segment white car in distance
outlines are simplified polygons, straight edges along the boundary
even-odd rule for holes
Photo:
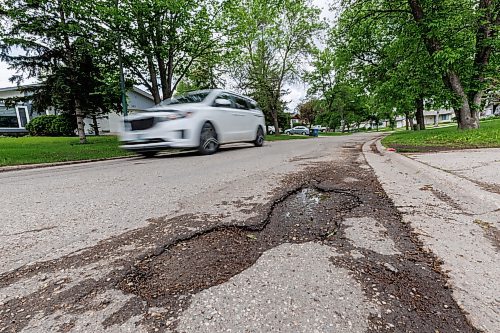
[[[124,118],[124,129],[121,135],[122,148],[128,151],[135,152],[146,157],[152,157],[162,150],[172,148],[198,149],[201,154],[206,155],[215,153],[222,144],[245,142],[251,143],[258,147],[263,145],[265,137],[265,124],[263,112],[257,107],[256,102],[247,97],[219,89],[210,89],[191,92],[168,99],[154,107]]]

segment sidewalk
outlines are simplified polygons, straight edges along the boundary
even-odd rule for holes
[[[500,160],[500,149],[487,149],[425,154],[416,154],[405,156],[385,150],[377,139],[364,145],[363,151],[368,163],[373,167],[384,189],[394,202],[403,215],[403,222],[410,223],[423,245],[443,260],[441,270],[448,275],[454,298],[467,314],[471,323],[479,329],[489,332],[500,332],[499,310],[500,304],[500,286],[497,279],[500,275],[499,254],[500,195],[497,190],[500,179],[498,164]]]

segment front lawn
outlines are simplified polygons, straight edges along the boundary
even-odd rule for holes
[[[382,144],[387,147],[395,148],[399,151],[410,152],[445,149],[483,148],[500,147],[500,119],[482,121],[479,129],[462,131],[458,130],[455,126],[451,127],[433,129],[429,129],[424,131],[409,131],[393,133],[382,140]]]
[[[347,132],[344,133],[340,132],[321,132],[320,131],[319,136],[343,136],[352,134],[353,133]]]
[[[33,164],[87,160],[100,159],[124,156],[130,155],[119,148],[119,142],[116,136],[101,136],[97,137],[88,137],[88,144],[80,145],[78,137],[21,137],[17,138],[9,137],[0,137],[0,166],[6,166],[28,164]]]

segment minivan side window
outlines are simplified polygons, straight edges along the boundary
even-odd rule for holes
[[[249,110],[250,109],[248,103],[246,99],[236,96],[232,96],[234,97],[235,107],[237,109]]]

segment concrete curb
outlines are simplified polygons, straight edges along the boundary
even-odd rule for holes
[[[0,173],[16,171],[21,171],[26,170],[37,169],[55,167],[82,164],[98,162],[109,161],[117,160],[130,159],[136,158],[136,156],[122,156],[118,157],[109,158],[73,161],[59,162],[51,163],[29,164],[24,165],[20,165],[0,167]]]
[[[418,174],[420,178],[427,181],[437,189],[452,197],[457,201],[463,203],[463,207],[474,207],[474,211],[469,212],[473,214],[480,214],[489,213],[500,209],[500,195],[483,190],[475,183],[468,180],[431,166],[398,153],[389,151],[381,145],[380,138],[369,141],[363,145],[363,154],[371,166],[370,159],[367,155],[374,154],[370,147],[374,142],[378,150],[381,155],[406,168],[415,170],[415,174]],[[462,194],[457,197],[457,193]]]

